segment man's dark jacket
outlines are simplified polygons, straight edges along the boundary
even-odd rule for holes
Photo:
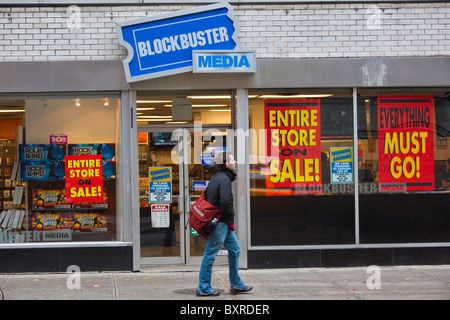
[[[231,184],[236,178],[236,174],[232,171],[227,168],[219,172],[212,177],[208,184],[206,192],[206,200],[217,208],[223,208],[223,214],[219,222],[224,222],[228,224],[234,224],[234,215],[233,198]]]

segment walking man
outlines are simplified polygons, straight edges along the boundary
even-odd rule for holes
[[[199,285],[197,291],[197,296],[217,296],[221,293],[214,290],[211,286],[212,268],[216,256],[220,249],[224,246],[228,249],[228,256],[231,291],[232,294],[250,292],[254,288],[245,285],[239,276],[239,260],[240,247],[234,231],[234,215],[233,198],[231,188],[231,183],[236,179],[236,162],[232,154],[226,153],[219,153],[216,157],[216,166],[218,173],[210,179],[206,192],[206,200],[216,207],[223,209],[223,214],[214,231],[208,236],[200,271],[199,278]]]

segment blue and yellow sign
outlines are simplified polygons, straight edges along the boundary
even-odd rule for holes
[[[351,147],[331,147],[330,150],[331,175],[331,183],[353,183],[353,152]]]
[[[172,167],[149,167],[149,203],[172,203]]]

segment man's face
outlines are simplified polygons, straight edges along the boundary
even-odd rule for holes
[[[236,160],[235,160],[233,155],[229,155],[228,160],[226,164],[226,167],[231,170],[234,171],[236,170],[236,164],[237,164]]]

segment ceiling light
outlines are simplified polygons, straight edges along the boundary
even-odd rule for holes
[[[146,108],[146,107],[139,108],[140,107],[136,108],[136,110],[141,111],[151,110],[155,110],[155,108],[150,107]]]
[[[228,107],[228,105],[226,104],[207,104],[203,105],[192,105],[192,107]]]
[[[163,103],[167,103],[172,101],[170,100],[137,100],[136,103]]]
[[[196,108],[207,107],[228,107],[228,105],[226,104],[207,104],[195,105],[195,104],[191,106],[193,107],[198,107]],[[166,104],[168,105],[164,105],[164,107],[172,107],[172,105],[170,104]]]
[[[10,113],[21,112],[25,112],[25,110],[21,109],[2,109],[1,108],[0,113]]]
[[[158,119],[170,119],[173,117],[171,116],[153,116],[149,115],[151,116],[139,116],[136,118],[140,118],[143,119],[141,118]]]
[[[189,96],[186,98],[197,99],[229,99],[232,97],[229,95],[225,95],[219,96],[219,95],[217,96]]]
[[[197,99],[231,99],[231,96],[229,95],[218,95],[216,96],[189,96],[186,98]],[[247,97],[251,98],[255,98],[259,95],[250,95]]]
[[[260,98],[320,98],[332,96],[332,94],[296,94],[294,95],[262,95],[258,97]]]
[[[207,111],[223,112],[231,112],[231,110],[229,109],[211,109]]]

